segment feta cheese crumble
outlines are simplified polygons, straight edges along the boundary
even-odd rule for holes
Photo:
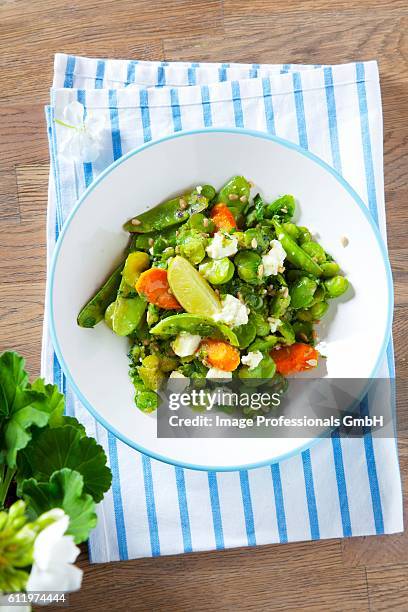
[[[278,275],[278,272],[283,272],[284,268],[283,266],[286,255],[286,253],[281,244],[278,240],[272,240],[270,244],[272,248],[262,257],[263,273],[264,276]]]
[[[227,293],[222,299],[222,311],[211,316],[216,321],[224,323],[232,327],[237,327],[241,325],[245,325],[248,321],[249,308],[238,299]]]
[[[178,389],[183,390],[187,388],[189,384],[189,379],[180,372],[176,370],[177,371],[172,371],[169,377],[169,379],[176,379],[180,381],[179,383],[176,383],[177,387],[176,386],[177,391]]]
[[[224,257],[229,257],[237,253],[238,249],[238,241],[235,237],[222,234],[221,232],[216,232],[213,237],[210,244],[206,249],[208,255],[213,259],[220,259]]]
[[[172,348],[176,355],[180,357],[185,357],[193,355],[197,350],[201,341],[201,335],[194,335],[187,332],[181,332],[171,344]]]
[[[272,317],[268,317],[268,319],[267,319],[270,326],[270,329],[271,333],[274,333],[282,323],[282,322],[280,319]]]
[[[199,195],[201,195],[202,190],[202,186],[201,185],[197,185],[199,186],[196,186],[196,190]]]
[[[211,379],[232,379],[232,372],[226,371],[213,367],[208,370],[208,371],[206,375],[206,378]]]
[[[256,368],[259,364],[262,361],[263,357],[262,353],[259,351],[250,351],[246,356],[242,356],[241,360],[242,364],[247,365],[249,370],[252,370]]]

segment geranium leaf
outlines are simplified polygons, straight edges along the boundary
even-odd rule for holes
[[[21,454],[21,458],[19,458],[17,479],[19,483],[26,478],[33,477],[38,481],[47,481],[55,471],[65,468],[74,469],[80,473],[84,480],[84,491],[92,496],[96,502],[101,501],[105,492],[109,489],[111,482],[111,473],[106,464],[106,456],[102,447],[92,438],[84,436],[81,429],[69,424],[63,427],[47,428],[37,433],[34,439]]]
[[[0,415],[5,416],[9,415],[15,400],[17,390],[22,390],[28,385],[28,375],[24,368],[25,364],[25,359],[16,353],[8,351],[0,355],[0,386],[1,390],[0,397]]]
[[[65,468],[54,473],[51,477],[49,482],[39,482],[33,478],[26,480],[22,483],[22,494],[28,505],[28,512],[34,518],[51,509],[58,507],[63,509],[70,519],[69,527],[67,533],[73,535],[75,543],[81,543],[87,539],[91,530],[95,527],[97,520],[95,509],[95,504],[91,496],[83,492],[83,478],[79,472]]]
[[[65,400],[64,395],[59,392],[57,385],[45,384],[44,379],[38,377],[30,386],[30,388],[46,395],[50,414],[49,422],[48,422],[51,427],[55,426],[64,425],[63,416],[65,405]]]

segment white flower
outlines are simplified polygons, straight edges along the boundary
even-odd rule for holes
[[[248,321],[249,308],[238,299],[227,293],[222,299],[222,310],[212,315],[213,320],[224,323],[229,326],[234,327],[245,325]]]
[[[238,242],[237,238],[233,236],[225,235],[220,232],[216,232],[213,237],[210,244],[206,249],[208,255],[213,259],[219,259],[231,256],[237,253],[238,247]]]
[[[94,116],[88,111],[86,115],[84,106],[79,101],[73,101],[65,107],[63,113],[63,120],[55,119],[55,121],[61,128],[61,152],[66,156],[75,160],[85,162],[94,162],[99,156],[102,146],[102,137],[105,126],[105,120],[100,116]]]
[[[26,591],[58,591],[69,592],[78,590],[81,585],[83,572],[73,564],[81,550],[75,545],[72,535],[64,535],[68,527],[69,517],[61,510],[56,509],[52,511],[57,520],[41,531],[35,540],[33,553],[34,561],[26,587]]]
[[[270,244],[272,248],[262,257],[263,275],[266,276],[276,275],[284,270],[283,265],[286,253],[281,244],[278,240],[272,240]]]

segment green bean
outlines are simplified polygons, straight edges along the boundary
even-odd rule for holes
[[[221,323],[217,323],[208,317],[186,313],[172,315],[163,319],[156,325],[150,329],[150,334],[166,337],[176,335],[183,331],[193,334],[197,334],[203,337],[223,338],[227,340],[234,346],[238,346],[238,340],[235,333],[227,326]]]
[[[295,309],[302,309],[306,308],[312,304],[313,300],[314,294],[317,288],[317,283],[313,280],[307,277],[302,277],[292,285],[289,292],[291,299],[291,307]]]
[[[217,260],[210,260],[203,263],[198,267],[200,272],[212,285],[221,285],[231,280],[235,270],[234,265],[228,257],[225,257]]]
[[[333,298],[338,297],[345,293],[349,286],[349,281],[344,277],[340,275],[337,275],[333,277],[326,280],[324,284],[328,294],[328,297]]]
[[[324,263],[326,260],[326,253],[321,245],[314,241],[307,241],[302,244],[302,249],[311,256],[313,260],[320,264]]]
[[[280,241],[286,253],[286,257],[294,266],[314,275],[320,277],[322,273],[320,266],[283,230],[281,225],[274,219],[274,224],[278,240]]]
[[[186,221],[192,214],[200,212],[208,207],[208,199],[194,190],[193,191],[164,202],[128,221],[124,226],[125,231],[133,233],[149,233],[153,231],[159,231]]]
[[[262,280],[259,275],[259,268],[262,262],[261,256],[253,251],[240,251],[235,257],[234,262],[236,266],[239,277],[246,282],[250,284],[258,284]]]
[[[124,265],[124,260],[114,271],[102,286],[97,291],[94,295],[81,310],[77,318],[77,322],[79,326],[87,328],[93,328],[99,321],[103,320],[105,312],[109,305],[115,300],[121,281],[121,272]]]
[[[336,262],[332,261],[320,264],[323,272],[323,277],[326,278],[330,278],[337,275],[340,271],[340,267]]]

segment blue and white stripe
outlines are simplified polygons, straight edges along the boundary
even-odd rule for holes
[[[98,60],[57,54],[55,61],[52,106],[47,112],[51,159],[50,195],[48,222],[49,255],[67,214],[79,195],[106,166],[134,146],[180,130],[216,126],[236,126],[262,130],[301,144],[339,170],[360,194],[385,235],[381,135],[381,111],[377,68],[374,62],[335,66],[181,63]],[[106,450],[113,473],[113,487],[98,508],[99,523],[90,540],[91,558],[96,562],[266,543],[395,532],[402,529],[400,480],[394,440],[376,440],[368,430],[363,440],[342,440],[335,434],[299,455],[268,467],[229,473],[202,473],[162,464],[130,449],[97,424],[73,397],[54,354],[45,327],[44,338],[43,373],[54,380],[67,392],[69,413],[78,416]],[[59,158],[59,130],[52,120],[74,98],[94,113],[101,113],[110,127],[111,136],[101,162],[76,165]],[[394,375],[391,344],[381,372]]]

